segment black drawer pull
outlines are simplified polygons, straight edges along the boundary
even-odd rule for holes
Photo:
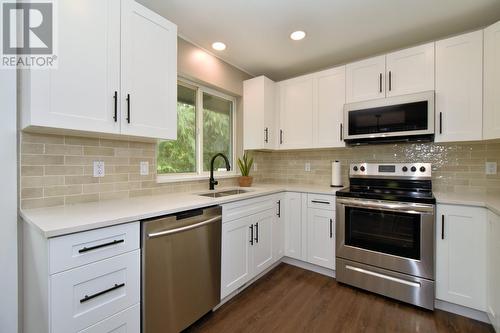
[[[328,205],[331,203],[326,201],[313,200],[310,202],[320,204],[324,204]]]
[[[441,238],[443,241],[445,237],[444,228],[445,218],[443,214],[442,216],[441,225]]]
[[[254,243],[254,226],[253,224],[249,226],[251,233],[250,241],[250,245],[252,245],[253,247]]]
[[[121,240],[113,240],[112,242],[106,243],[101,244],[89,247],[84,247],[78,251],[80,252],[78,253],[83,253],[94,250],[100,248],[114,245],[125,242],[124,241],[124,239],[119,239]]]
[[[258,243],[259,239],[259,229],[258,229],[259,227],[257,222],[255,225],[256,232],[255,243]]]
[[[382,73],[380,73],[379,76],[379,92],[382,93]]]
[[[330,219],[330,238],[333,238],[333,219]]]
[[[127,94],[127,99],[126,97],[127,105],[127,119],[126,117],[127,123],[129,123],[130,125],[131,119],[131,110],[130,112],[131,106],[131,101],[130,94]]]
[[[112,287],[97,293],[89,296],[87,294],[82,300],[81,298],[80,303],[83,303],[88,301],[92,299],[107,293],[125,286],[125,283],[120,283],[122,284],[116,284]]]
[[[114,114],[113,118],[116,123],[118,119],[117,117],[117,114],[118,110],[117,110],[118,94],[117,96],[118,92],[116,90],[114,93],[113,99],[114,97]]]
[[[278,203],[278,212],[277,214],[278,218],[281,218],[281,200],[278,200],[277,205]]]

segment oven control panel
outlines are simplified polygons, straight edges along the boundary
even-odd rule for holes
[[[350,166],[349,176],[354,178],[359,177],[387,177],[419,179],[430,179],[432,172],[430,163],[353,163]]]

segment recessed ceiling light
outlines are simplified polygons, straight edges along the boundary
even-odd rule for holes
[[[305,39],[306,33],[304,31],[298,30],[300,31],[295,31],[290,34],[290,38],[293,40],[297,40],[295,41],[302,40],[304,37]]]
[[[226,49],[226,45],[224,43],[220,42],[215,42],[212,44],[212,48],[218,51],[222,51]]]

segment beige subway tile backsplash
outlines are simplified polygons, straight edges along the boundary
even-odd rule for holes
[[[192,182],[160,184],[156,182],[156,144],[149,142],[139,142],[87,137],[64,136],[27,133],[22,132],[21,137],[21,208],[34,208],[63,205],[102,200],[119,199],[138,196],[148,196],[177,191],[204,190],[208,185],[208,181],[196,181]],[[105,176],[100,178],[93,177],[93,161],[105,161]],[[147,161],[150,166],[150,174],[145,176],[140,175],[140,161]],[[236,185],[236,179],[220,180],[222,186]]]
[[[177,192],[207,190],[207,180],[158,184],[156,180],[156,143],[126,141],[88,137],[21,133],[21,208],[36,208],[102,200],[119,199],[140,196],[146,196]],[[436,191],[467,191],[500,193],[500,175],[485,176],[485,161],[500,161],[500,141],[451,144],[423,143],[419,144],[395,144],[331,149],[265,152],[251,151],[258,166],[258,171],[254,171],[255,183],[276,183],[329,185],[331,174],[331,160],[340,160],[343,168],[344,184],[348,184],[348,165],[355,162],[428,162],[433,164],[433,186]],[[93,162],[97,160],[105,162],[105,176],[101,178],[93,178]],[[142,160],[150,163],[150,174],[146,176],[139,175],[139,165]],[[237,185],[236,179],[219,179],[220,187]],[[307,162],[311,163],[311,172],[305,172],[303,166]]]

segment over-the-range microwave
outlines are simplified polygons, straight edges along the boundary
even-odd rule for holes
[[[344,141],[348,144],[363,144],[393,142],[404,142],[433,141],[435,130],[435,91],[427,91],[425,92],[398,96],[354,103],[345,104],[344,109]]]

